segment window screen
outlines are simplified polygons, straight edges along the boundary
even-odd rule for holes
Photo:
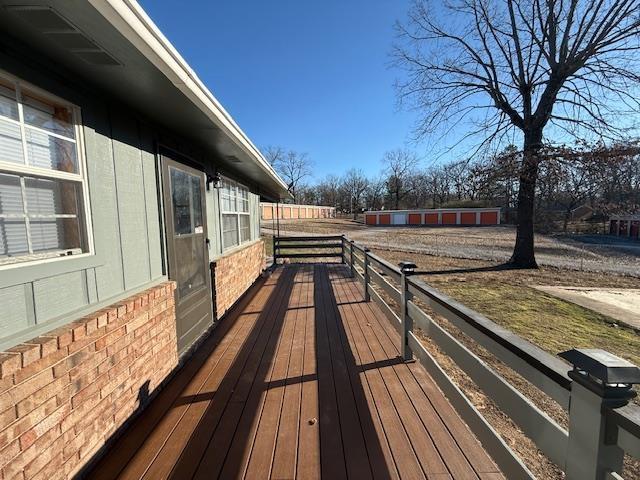
[[[85,177],[81,167],[77,128],[78,113],[76,108],[38,92],[16,80],[0,75],[0,265],[15,263],[42,258],[79,254],[89,252],[85,200]]]

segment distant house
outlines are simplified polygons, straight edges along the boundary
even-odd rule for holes
[[[141,391],[153,392],[179,363],[180,359],[258,278],[264,266],[264,245],[259,235],[260,199],[276,201],[287,195],[287,188],[257,149],[135,1],[99,0],[88,2],[37,1],[37,5],[15,6],[16,2],[0,0],[0,478],[13,478],[13,469],[36,474],[48,461],[63,462],[68,477],[78,470],[144,399]],[[29,425],[49,419],[49,430],[32,432],[28,444],[20,436]],[[60,471],[61,463],[49,465],[49,471]]]

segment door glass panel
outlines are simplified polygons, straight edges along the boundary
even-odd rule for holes
[[[175,279],[177,281],[178,297],[181,299],[187,296],[191,293],[206,285],[204,251],[202,243],[202,238],[198,235],[193,235],[189,236],[177,237],[174,240],[176,259],[177,275]]]
[[[174,223],[175,235],[198,234],[203,234],[203,220],[201,196],[201,186],[200,177],[178,169],[170,167],[170,173]]]

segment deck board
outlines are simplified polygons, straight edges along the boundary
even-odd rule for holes
[[[418,363],[402,363],[399,358],[399,336],[376,304],[364,301],[361,288],[343,265],[303,264],[281,267],[247,294],[138,418],[127,429],[90,473],[90,478],[162,479],[217,478],[382,479],[502,478],[500,472],[427,373]]]

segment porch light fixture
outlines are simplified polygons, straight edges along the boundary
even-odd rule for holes
[[[220,174],[216,172],[214,175],[208,175],[207,178],[207,189],[210,189],[212,185],[214,187],[213,188],[217,189],[221,187],[222,183],[222,178]]]

